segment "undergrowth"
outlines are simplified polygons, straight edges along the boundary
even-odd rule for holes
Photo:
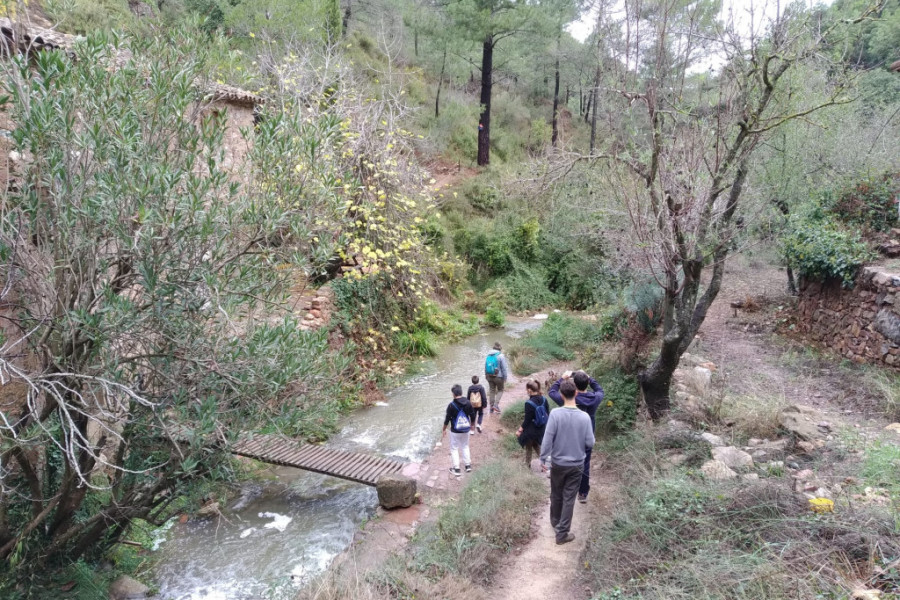
[[[599,343],[599,331],[596,324],[581,318],[560,313],[552,313],[541,328],[529,332],[508,350],[507,355],[514,373],[520,375],[535,373],[555,361],[572,360],[591,345]]]
[[[890,507],[838,501],[833,513],[817,515],[809,510],[804,498],[792,491],[790,481],[780,477],[722,482],[704,480],[691,469],[662,471],[655,440],[644,432],[637,431],[606,443],[610,467],[627,482],[613,518],[606,517],[594,527],[585,555],[587,585],[595,591],[594,600],[702,598],[712,600],[800,599],[811,600],[847,598],[849,591],[865,582],[865,587],[880,587],[886,594],[881,598],[895,598],[898,588],[878,569],[900,556],[897,525]],[[892,444],[867,456],[862,475],[871,474],[871,482],[889,478],[900,457]]]
[[[547,492],[541,480],[509,458],[501,456],[475,470],[458,498],[444,505],[437,520],[422,527],[411,540],[405,551],[388,559],[381,567],[363,577],[346,573],[331,573],[312,583],[297,596],[298,600],[314,600],[411,598],[485,598],[484,591],[477,585],[489,582],[500,565],[498,558],[530,535],[533,509],[542,504]]]

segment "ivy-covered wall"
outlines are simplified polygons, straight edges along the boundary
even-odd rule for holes
[[[823,282],[806,279],[801,281],[798,308],[798,330],[806,336],[836,351],[846,358],[858,363],[867,362],[883,364],[900,369],[900,272],[891,272],[881,267],[866,267],[861,272],[853,289],[842,288],[840,280],[834,279]]]

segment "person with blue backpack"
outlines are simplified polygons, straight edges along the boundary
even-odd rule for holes
[[[505,356],[502,352],[502,345],[497,341],[493,346],[493,350],[487,355],[485,362],[485,375],[489,385],[489,393],[490,413],[501,414],[500,402],[510,371],[509,365]]]
[[[541,393],[541,386],[539,382],[532,380],[525,385],[529,398],[525,401],[524,414],[522,424],[517,431],[518,442],[526,451],[525,465],[530,468],[532,459],[532,453],[540,454],[540,449],[549,415],[550,408],[547,400]]]
[[[456,476],[460,476],[460,452],[462,455],[462,459],[466,473],[472,470],[469,442],[470,433],[475,417],[475,412],[468,399],[462,395],[462,387],[457,384],[452,386],[453,400],[448,404],[445,415],[445,419],[442,431],[442,440],[449,425],[450,429],[450,447],[451,463],[450,472]]]

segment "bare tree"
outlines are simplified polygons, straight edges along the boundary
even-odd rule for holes
[[[602,90],[610,118],[610,143],[596,154],[615,163],[609,172],[622,204],[627,208],[634,240],[644,256],[644,266],[663,290],[662,340],[658,356],[638,374],[644,398],[654,420],[669,408],[669,388],[673,372],[703,322],[722,285],[726,260],[735,238],[735,221],[753,150],[768,133],[787,122],[844,99],[845,91],[839,71],[830,79],[827,100],[794,110],[781,100],[791,93],[793,66],[820,58],[817,53],[833,29],[825,28],[799,9],[788,9],[767,20],[751,15],[749,25],[716,24],[717,4],[705,2],[627,0],[619,23],[621,38],[610,43],[615,80]],[[701,60],[722,65],[702,74]]]

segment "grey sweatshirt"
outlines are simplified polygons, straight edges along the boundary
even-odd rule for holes
[[[551,412],[549,417],[541,447],[541,460],[543,464],[547,464],[548,460],[554,465],[562,467],[583,466],[586,454],[586,449],[594,446],[595,439],[591,424],[591,420],[588,414],[575,407],[562,407]]]

